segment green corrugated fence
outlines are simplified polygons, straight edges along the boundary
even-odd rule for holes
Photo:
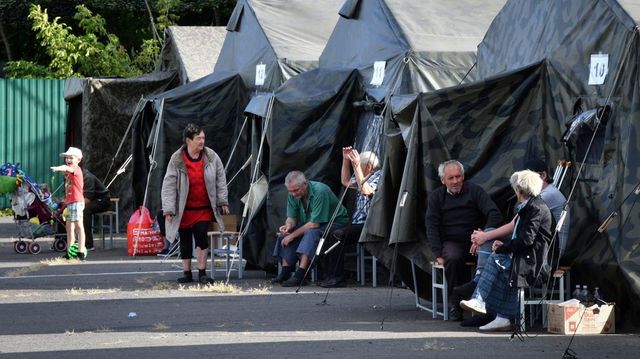
[[[61,158],[57,155],[64,150],[67,121],[67,106],[64,99],[64,80],[4,79],[0,79],[0,163],[10,162],[15,163],[20,163],[20,167],[32,178],[39,183],[48,183],[53,191],[60,183],[62,177],[57,173],[54,178],[49,166],[62,164]],[[0,195],[0,208],[10,207],[9,195]],[[55,194],[64,196],[64,188]]]

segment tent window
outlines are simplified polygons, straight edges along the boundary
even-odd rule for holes
[[[244,5],[243,5],[236,7],[230,17],[229,21],[227,25],[226,30],[231,32],[238,31],[239,29],[240,21],[243,13]]]
[[[591,164],[598,164],[601,160],[604,148],[606,125],[609,116],[610,110],[609,106],[592,109],[581,112],[574,116],[567,124],[568,128],[562,138],[562,141],[566,143],[570,148],[575,148],[575,160],[581,162],[584,158],[584,163]],[[593,143],[590,142],[593,137]]]

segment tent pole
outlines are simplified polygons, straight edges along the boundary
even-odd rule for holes
[[[243,124],[241,128],[234,144],[232,148],[232,150],[225,166],[225,171],[228,171],[228,167],[234,154],[240,139],[242,135],[242,133],[247,122],[248,116],[245,116],[245,118]]]
[[[111,164],[103,180],[105,183],[115,163],[115,160],[120,152],[129,133],[132,127],[133,122],[135,118],[135,116],[138,112],[141,106],[139,105],[143,102],[143,97],[141,97],[141,98],[137,104],[133,114],[124,135],[123,136],[121,141],[116,152],[111,161]],[[114,176],[114,178],[110,183],[116,178]]]
[[[249,193],[249,195],[245,204],[243,211],[239,234],[235,244],[236,248],[246,233],[249,223],[245,224],[249,207],[249,203],[252,203],[252,199],[253,193],[252,189],[257,181],[258,174],[260,170],[261,159],[263,148],[270,122],[274,99],[273,93],[268,104],[267,111],[261,136],[260,146],[257,154],[255,167],[252,172]],[[226,279],[226,283],[229,284],[231,269],[233,266],[234,257],[232,259],[231,265],[227,268]],[[239,266],[243,264],[240,261]],[[242,257],[238,260],[242,261]]]
[[[143,199],[143,206],[147,207],[146,206],[148,195],[148,189],[152,171],[157,167],[156,156],[157,144],[161,125],[162,121],[162,117],[164,104],[164,98],[162,98],[161,101],[159,114],[156,123],[154,138],[151,155],[151,160],[145,188],[145,191]],[[134,236],[134,247],[133,256],[135,257],[137,251],[138,241],[138,237]],[[140,230],[142,225],[142,221],[138,225],[138,230]]]

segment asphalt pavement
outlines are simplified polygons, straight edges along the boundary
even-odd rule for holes
[[[90,253],[87,262],[58,260],[62,254],[51,249],[52,238],[37,238],[43,249],[38,255],[14,253],[12,242],[16,239],[16,227],[9,216],[0,219],[0,358],[7,358],[204,358],[298,358],[302,357],[323,358],[425,358],[562,358],[568,347],[579,358],[637,358],[640,348],[640,338],[637,333],[580,336],[574,337],[549,334],[541,330],[533,331],[521,339],[511,337],[510,333],[480,333],[474,328],[463,328],[457,323],[431,318],[431,313],[416,310],[413,293],[406,289],[386,286],[380,280],[377,288],[350,283],[347,287],[328,290],[312,284],[299,290],[271,285],[264,271],[249,270],[241,280],[232,271],[228,286],[223,268],[216,273],[214,286],[179,285],[174,281],[181,273],[179,260],[154,257],[131,257],[127,255],[124,234],[116,235],[114,248],[101,248],[101,242],[96,240],[97,250]]]

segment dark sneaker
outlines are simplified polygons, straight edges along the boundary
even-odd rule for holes
[[[285,276],[283,272],[282,272],[275,277],[271,279],[271,283],[274,284],[282,283],[288,278],[285,278]],[[288,273],[289,277],[291,273]]]
[[[162,251],[157,254],[157,256],[165,256],[169,254],[169,249],[167,248],[168,249],[163,249]]]
[[[193,282],[193,278],[190,274],[189,276],[186,275],[177,279],[177,282],[181,284],[187,283],[191,283]]]
[[[93,247],[88,247],[86,248],[88,252],[89,251],[95,251],[95,247],[91,246]]]
[[[450,321],[462,321],[463,317],[463,314],[461,308],[456,304],[457,305],[452,305],[450,304],[449,316],[448,317]]]
[[[282,286],[285,287],[295,287],[299,286],[304,285],[302,279],[295,276],[292,276],[292,277],[282,282]]]
[[[81,261],[85,261],[86,259],[86,254],[81,252],[80,252],[77,254],[77,258]]]
[[[343,287],[345,286],[345,282],[343,278],[341,277],[333,277],[335,278],[330,278],[320,283],[320,286],[324,288],[332,288]]]
[[[202,275],[204,276],[199,276],[199,280],[198,280],[200,284],[213,284],[214,282],[214,280],[210,277],[206,275]]]

